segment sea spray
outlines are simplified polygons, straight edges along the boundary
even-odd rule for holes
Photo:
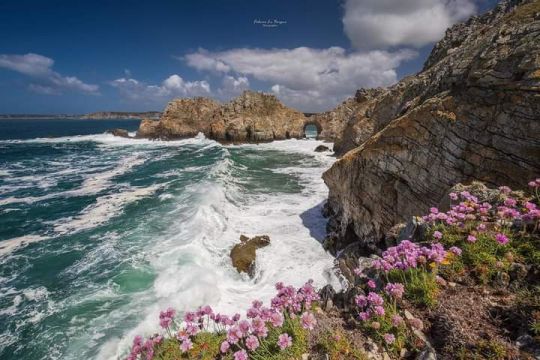
[[[321,142],[314,140],[289,140],[257,145],[224,146],[203,137],[169,142],[116,138],[106,134],[2,141],[0,145],[7,157],[0,170],[1,199],[20,199],[0,204],[2,228],[0,245],[18,243],[2,253],[0,276],[0,310],[9,310],[9,316],[0,312],[0,340],[3,358],[10,352],[24,359],[53,358],[114,358],[124,353],[134,334],[149,334],[156,330],[155,318],[160,309],[172,306],[181,311],[208,303],[219,311],[233,312],[245,306],[255,297],[267,300],[273,295],[273,284],[279,280],[298,286],[311,277],[318,286],[336,282],[331,270],[332,258],[324,252],[319,242],[324,234],[325,221],[320,212],[327,191],[319,175],[335,160],[331,156],[312,152]],[[254,280],[238,274],[231,265],[228,253],[241,234],[251,235],[266,234],[272,238],[272,245],[258,252],[257,266]],[[25,292],[36,290],[45,295],[26,297]],[[23,159],[15,156],[20,152],[27,154]],[[298,277],[298,273],[306,274],[306,279]]]

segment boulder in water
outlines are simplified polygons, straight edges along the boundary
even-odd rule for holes
[[[254,276],[256,253],[256,250],[270,244],[270,238],[266,235],[257,236],[250,238],[244,235],[240,235],[240,243],[235,245],[232,249],[230,255],[234,267],[241,273],[247,273],[250,277]]]
[[[130,138],[130,136],[127,130],[119,128],[118,128],[107,131],[107,132],[115,136],[127,138]]]
[[[328,147],[324,145],[320,145],[316,147],[314,151],[317,152],[325,152],[330,151],[330,147],[329,149]]]

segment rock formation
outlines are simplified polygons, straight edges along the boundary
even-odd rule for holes
[[[266,235],[257,236],[250,238],[241,234],[240,239],[241,242],[233,247],[230,254],[233,266],[241,273],[247,273],[250,277],[254,277],[256,254],[256,250],[260,248],[268,246],[270,243],[270,238]]]
[[[239,142],[260,142],[293,138],[302,138],[304,135],[305,117],[302,113],[285,106],[273,95],[249,91],[245,91],[242,95],[221,107],[214,115],[209,135],[213,139],[224,141]]]
[[[313,150],[316,152],[325,152],[330,151],[330,148],[326,147],[328,146],[323,145],[319,145]]]
[[[327,212],[330,216],[326,245],[334,253],[355,242],[365,246],[378,243],[392,226],[419,212],[425,212],[431,204],[438,203],[453,184],[481,180],[490,185],[504,184],[523,188],[527,180],[540,175],[540,1],[503,1],[498,7],[486,14],[450,28],[443,39],[436,45],[420,73],[404,79],[395,85],[364,97],[364,110],[356,112],[344,128],[343,135],[336,145],[341,153],[351,149],[322,176],[330,190]],[[367,133],[373,134],[364,142]]]
[[[130,138],[129,132],[126,129],[116,128],[117,129],[113,129],[106,132],[109,133],[115,136],[127,138]]]
[[[301,113],[285,106],[273,95],[250,91],[245,91],[242,95],[223,105],[206,98],[178,99],[169,103],[160,121],[142,120],[137,137],[169,139],[191,137],[202,131],[207,137],[224,142],[260,142],[303,137],[306,120],[305,116]]]
[[[170,102],[167,106],[159,121],[145,119],[141,122],[139,130],[137,134],[138,137],[167,139],[176,139],[196,136],[199,132],[208,133],[213,114],[220,107],[219,103],[211,99],[200,97],[185,99],[177,99]]]
[[[377,97],[383,90],[381,89],[362,89],[357,91],[355,97],[347,99],[333,110],[313,115],[308,118],[307,124],[314,124],[318,130],[318,139],[334,142],[334,150],[341,154],[344,148],[352,148],[360,144],[373,134],[373,127],[369,117],[370,112]]]

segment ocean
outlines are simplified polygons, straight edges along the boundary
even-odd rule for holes
[[[103,132],[120,126],[134,132],[138,126],[137,120],[0,120],[0,359],[118,359],[125,355],[134,335],[149,335],[158,331],[159,310],[171,307],[183,312],[207,303],[221,312],[232,313],[243,310],[254,299],[269,300],[274,293],[274,284],[278,281],[299,286],[311,277],[317,286],[329,284],[340,287],[332,271],[333,259],[321,246],[327,222],[320,213],[328,192],[320,176],[336,160],[328,153],[314,153],[314,147],[324,143],[314,139],[312,129],[309,139],[280,141],[256,145],[221,145],[200,135],[195,138],[168,142],[119,138]],[[258,250],[256,272],[253,279],[235,271],[228,254],[242,233],[248,236],[268,234],[272,245]]]

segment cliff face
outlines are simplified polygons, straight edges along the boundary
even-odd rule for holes
[[[333,165],[323,176],[330,190],[327,209],[330,216],[327,247],[335,252],[354,242],[364,246],[377,243],[393,225],[428,209],[431,204],[438,203],[453,184],[480,180],[492,185],[506,184],[523,188],[527,180],[540,174],[540,2],[506,1],[491,12],[448,29],[444,39],[434,48],[421,73],[407,78],[370,99],[365,112],[359,112],[354,120],[348,120],[339,143],[341,152],[354,148]],[[372,136],[362,144],[362,122],[369,124],[367,132],[372,131]],[[353,141],[346,141],[347,137],[353,137]]]
[[[142,137],[168,139],[190,137],[202,132],[208,137],[219,141],[230,142],[260,142],[291,138],[300,138],[304,136],[305,116],[299,112],[284,106],[275,96],[246,90],[242,95],[223,105],[206,98],[182,99],[171,101],[159,121],[142,120],[137,136]]]
[[[353,147],[365,141],[373,132],[373,127],[371,121],[366,121],[374,103],[374,99],[378,96],[383,89],[362,89],[357,91],[355,97],[348,99],[334,109],[330,111],[313,115],[309,118],[308,123],[315,125],[319,131],[318,138],[324,140],[335,142],[334,150],[340,153],[341,149],[347,146]],[[349,131],[344,131],[347,126]],[[354,132],[350,131],[354,127]]]

